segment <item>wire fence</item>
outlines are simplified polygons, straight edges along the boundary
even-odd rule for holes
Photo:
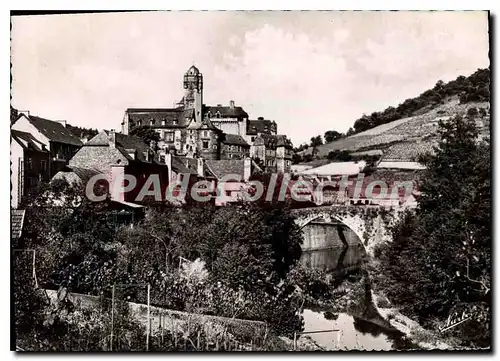
[[[151,351],[173,350],[182,351],[240,351],[263,350],[269,335],[268,325],[264,322],[217,316],[173,310],[141,303],[126,301],[129,296],[122,297],[127,294],[124,289],[134,287],[138,289],[138,296],[144,292],[148,293],[148,284],[140,285],[114,285],[111,299],[100,296],[96,296],[72,293],[67,293],[66,298],[79,308],[84,308],[96,310],[109,314],[110,325],[104,330],[105,334],[106,350],[117,351],[123,348],[124,336],[119,336],[126,334],[123,322],[119,321],[121,317],[128,315],[145,328],[145,336],[138,342],[143,345],[142,350]],[[48,296],[54,303],[58,298],[58,292],[54,290],[46,290]]]

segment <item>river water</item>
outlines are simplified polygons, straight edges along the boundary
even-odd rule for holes
[[[376,311],[369,297],[369,292],[365,292],[365,297],[360,297],[353,309],[359,310],[355,314],[343,313],[334,313],[328,309],[305,309],[303,313],[305,326],[304,327],[305,332],[334,329],[339,331],[332,332],[308,334],[317,344],[328,350],[394,350],[412,348],[411,344],[405,339],[403,334],[390,326]],[[336,278],[346,279],[357,273],[366,258],[365,249],[361,246],[339,247],[321,250],[303,252],[301,262],[311,267],[324,270],[335,274]]]

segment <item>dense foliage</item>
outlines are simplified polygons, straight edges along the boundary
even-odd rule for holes
[[[407,214],[393,230],[393,242],[383,246],[376,251],[380,258],[380,267],[384,276],[380,285],[394,303],[401,306],[404,312],[417,317],[425,324],[435,326],[442,323],[459,308],[475,315],[473,319],[452,329],[449,333],[460,337],[464,343],[479,346],[488,346],[490,341],[489,319],[491,270],[491,208],[490,171],[490,146],[488,142],[478,142],[474,119],[457,117],[440,123],[440,142],[435,155],[424,157],[423,161],[427,166],[421,189],[422,194],[417,214]]]
[[[38,196],[27,210],[25,236],[15,248],[36,249],[36,271],[40,286],[52,288],[66,287],[70,292],[110,296],[111,284],[150,284],[152,303],[176,310],[264,321],[268,322],[273,331],[289,335],[302,328],[302,319],[299,313],[302,296],[293,282],[287,280],[289,272],[301,256],[301,233],[286,207],[275,208],[247,202],[217,208],[213,206],[149,208],[144,219],[133,227],[119,222],[119,210],[114,210],[112,202],[91,202],[80,196],[81,189],[62,183],[52,185]],[[124,296],[127,300],[145,303],[145,296],[132,287]],[[180,266],[186,263],[201,266],[188,277]],[[55,199],[64,201],[64,206],[51,206]],[[194,282],[192,274],[202,273]]]

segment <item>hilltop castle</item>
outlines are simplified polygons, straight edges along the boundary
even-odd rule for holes
[[[284,135],[277,135],[277,123],[260,117],[256,120],[250,120],[248,115],[241,106],[235,106],[234,101],[230,101],[228,106],[221,105],[209,106],[203,104],[203,76],[199,69],[193,65],[188,69],[183,78],[184,95],[174,108],[130,108],[126,110],[122,124],[122,134],[132,134],[141,128],[148,128],[153,129],[160,135],[160,140],[157,145],[161,152],[191,158],[203,158],[209,160],[234,159],[242,159],[249,156],[259,161],[267,170],[281,172],[290,172],[292,142]]]

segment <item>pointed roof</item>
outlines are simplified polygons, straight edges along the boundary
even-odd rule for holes
[[[61,122],[53,121],[36,116],[31,115],[27,116],[25,115],[29,122],[41,133],[51,141],[67,144],[78,146],[80,146],[83,144],[80,139],[72,134],[70,130],[65,127]]]
[[[199,75],[200,73],[199,69],[194,65],[193,65],[187,70],[186,74],[193,75]]]
[[[245,140],[243,137],[237,134],[226,134],[225,132],[224,136],[224,140],[222,141],[224,144],[237,145],[243,146],[246,147],[250,147],[250,146]]]
[[[11,134],[12,138],[16,140],[24,149],[28,149],[33,150],[40,152],[48,152],[44,144],[39,141],[29,133],[16,130],[11,130]]]

